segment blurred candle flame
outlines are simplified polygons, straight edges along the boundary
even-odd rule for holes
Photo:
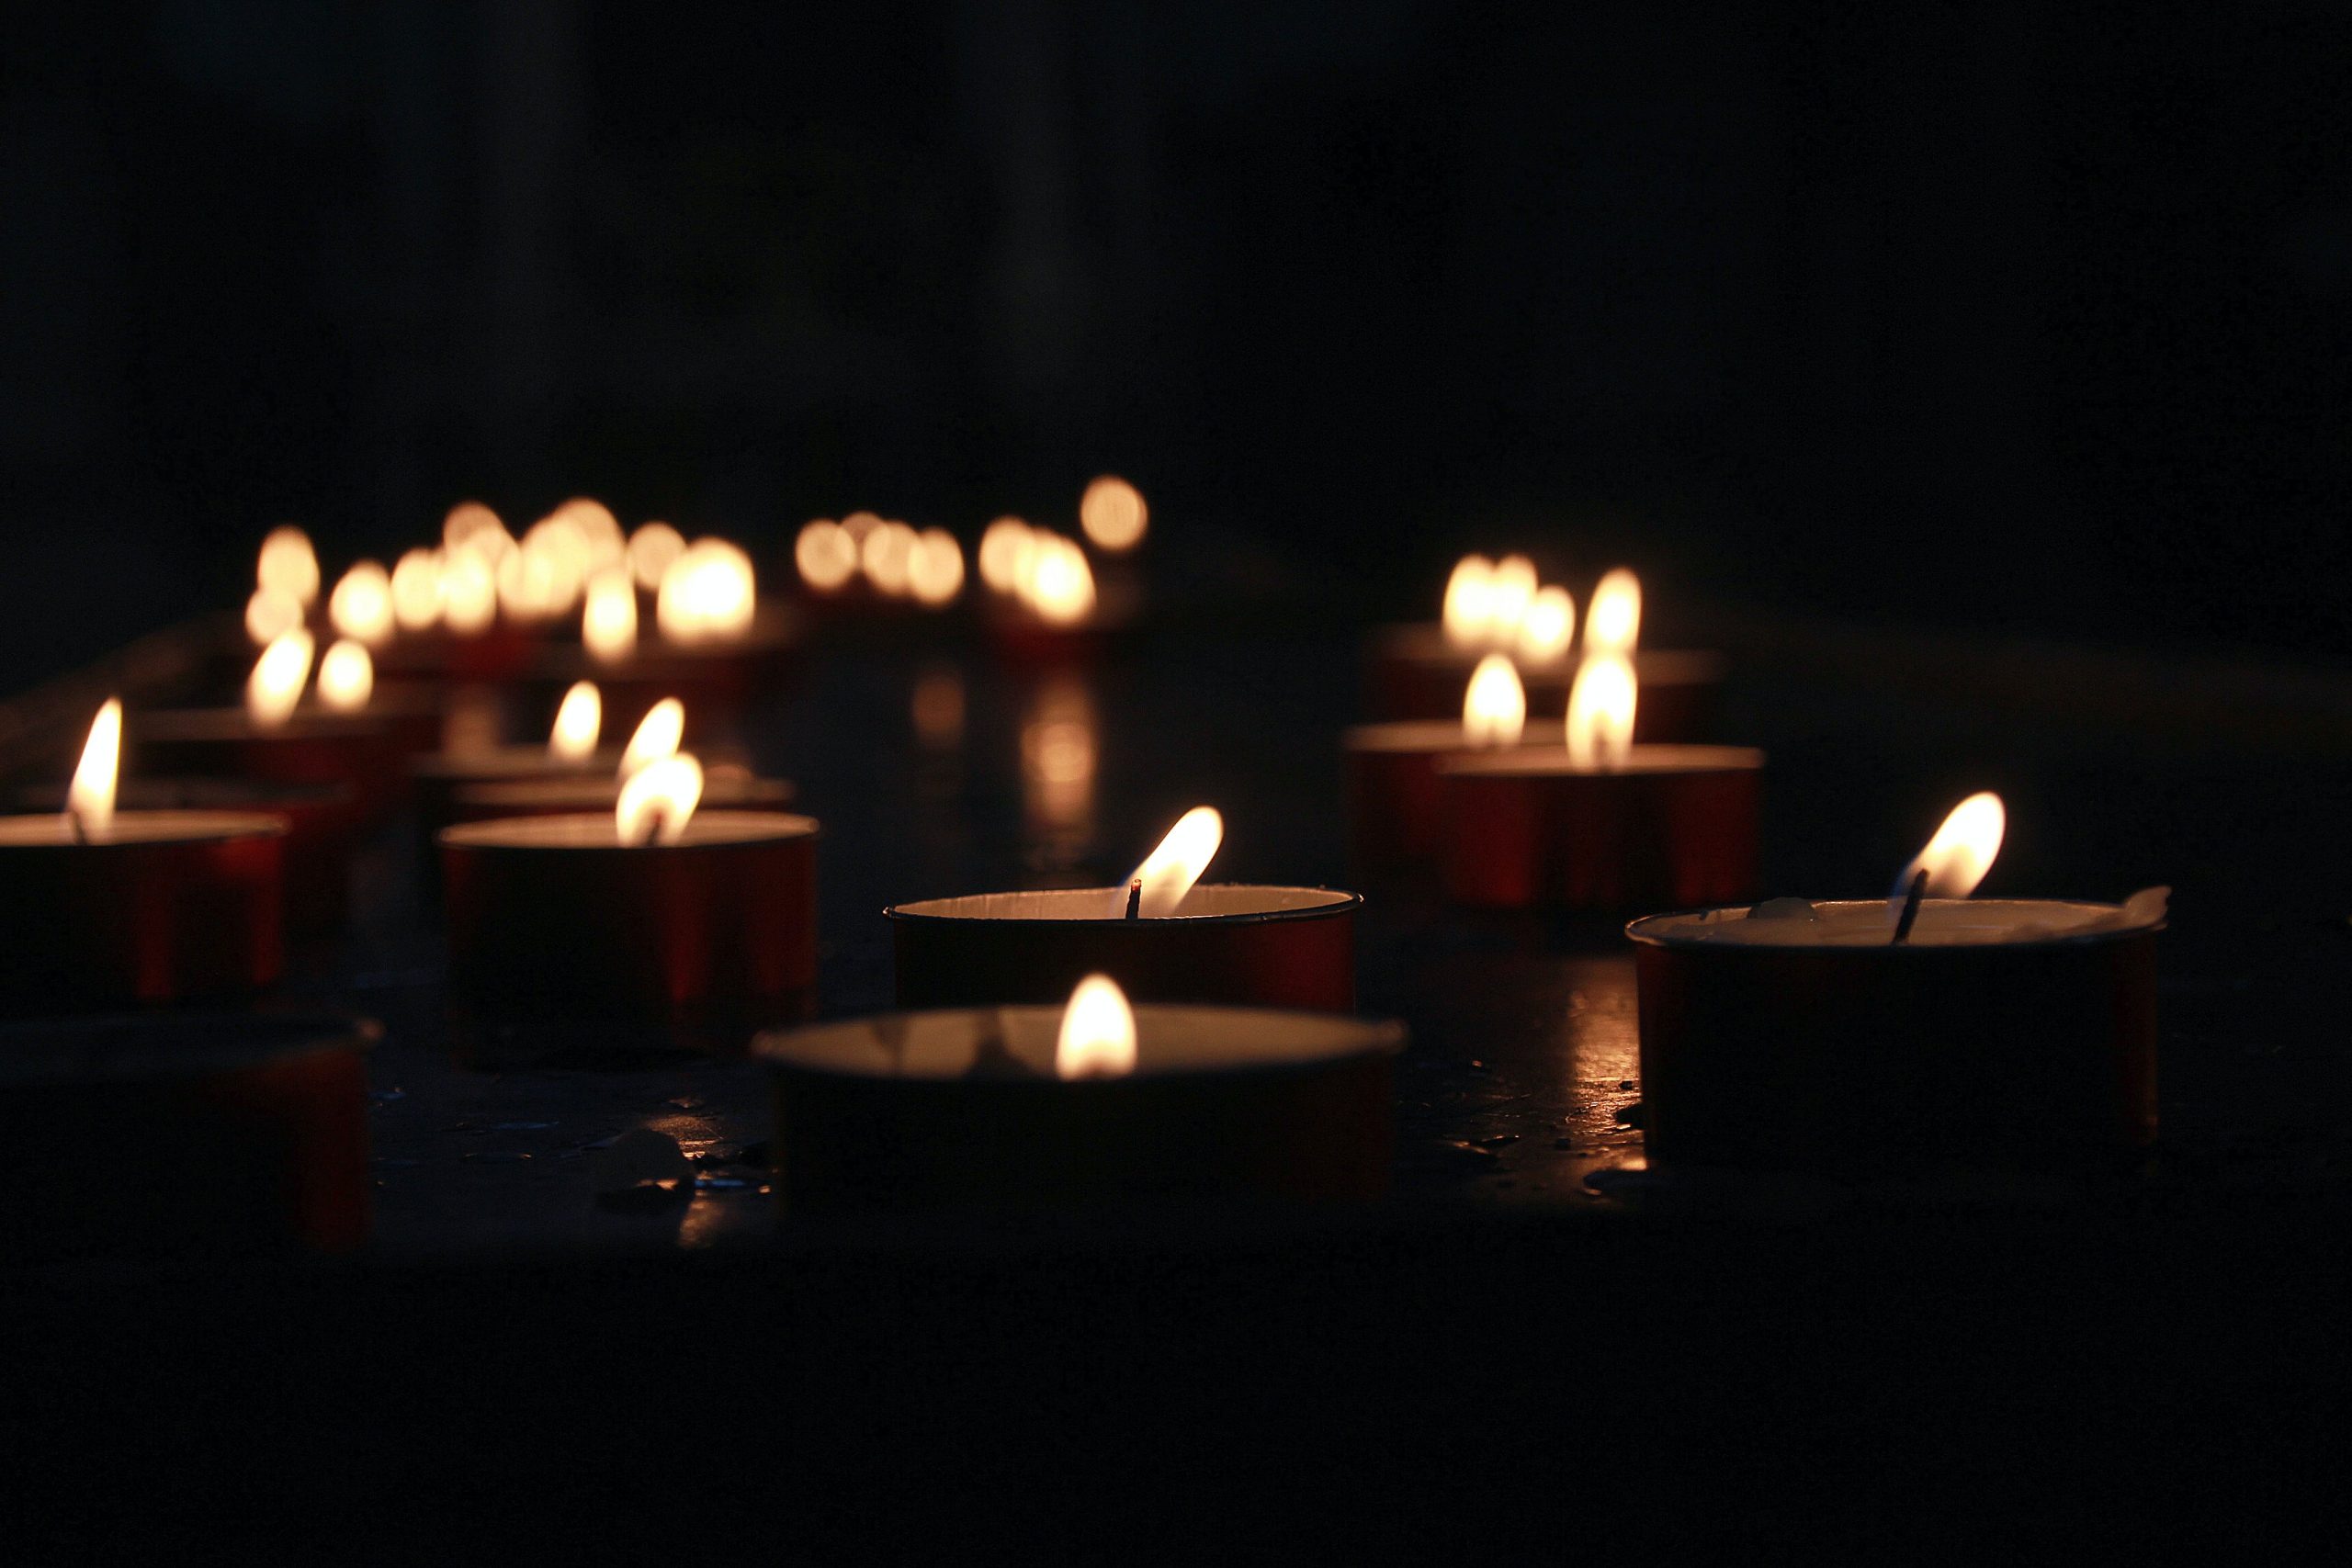
[[[444,518],[443,545],[448,552],[472,551],[493,564],[497,559],[515,547],[515,542],[496,513],[480,502],[464,501],[452,507]]]
[[[1493,644],[1508,645],[1517,638],[1522,622],[1538,591],[1539,580],[1532,559],[1522,555],[1510,555],[1496,564],[1487,586],[1486,600],[1486,635]]]
[[[1527,705],[1524,686],[1510,658],[1497,652],[1483,658],[1465,688],[1463,722],[1465,740],[1473,749],[1506,748],[1517,745],[1524,728]]]
[[[1142,540],[1148,531],[1148,510],[1141,494],[1131,483],[1116,476],[1103,475],[1093,479],[1083,493],[1080,505],[1080,526],[1090,541],[1107,553],[1119,554],[1134,549]]]
[[[110,829],[114,815],[119,766],[123,706],[119,698],[109,698],[96,713],[68,790],[67,816],[82,836],[94,839],[104,836]]]
[[[676,753],[683,739],[684,716],[682,702],[673,696],[662,699],[650,708],[633,734],[624,752],[618,769],[618,776],[625,781],[648,764]]]
[[[795,562],[804,582],[816,592],[830,593],[839,591],[855,576],[860,567],[860,549],[844,526],[829,519],[816,519],[804,525],[795,542]]]
[[[961,592],[965,576],[964,558],[958,540],[943,528],[925,528],[916,538],[908,564],[908,585],[914,598],[924,606],[936,608],[952,603]]]
[[[1206,806],[1193,808],[1183,815],[1117,892],[1120,913],[1124,913],[1129,886],[1139,879],[1143,885],[1138,914],[1144,918],[1174,916],[1221,846],[1223,832],[1221,814]]]
[[[1094,973],[1084,977],[1074,989],[1062,1017],[1056,1050],[1056,1073],[1062,1079],[1126,1076],[1134,1072],[1137,1053],[1136,1021],[1124,991],[1107,976]]]
[[[1549,664],[1565,658],[1573,641],[1576,621],[1575,604],[1566,589],[1556,584],[1539,588],[1520,621],[1517,641],[1520,657],[1531,664]]]
[[[439,578],[441,612],[452,631],[469,637],[489,630],[495,618],[499,603],[494,569],[490,558],[473,549],[460,549],[447,555]]]
[[[648,521],[628,536],[626,549],[627,563],[638,587],[649,592],[657,592],[664,574],[688,547],[684,536],[674,527],[663,521]]]
[[[1073,625],[1083,621],[1095,606],[1096,592],[1092,573],[1082,550],[1070,539],[1043,532],[1035,538],[1022,585],[1022,598],[1036,615],[1053,625]]]
[[[244,615],[244,624],[248,635],[256,645],[266,645],[283,634],[303,625],[304,614],[301,604],[281,589],[261,585],[249,597]]]
[[[585,680],[575,682],[567,692],[559,707],[550,734],[548,748],[550,755],[559,761],[583,762],[594,754],[601,733],[602,716],[601,693],[594,683]]]
[[[306,608],[317,597],[321,581],[319,563],[310,537],[299,527],[288,524],[273,529],[265,538],[259,553],[256,574],[259,587],[278,591]]]
[[[698,805],[704,787],[703,769],[692,753],[675,753],[650,762],[628,778],[618,795],[615,814],[616,836],[623,846],[639,846],[650,843],[675,844],[683,838]]]
[[[402,631],[416,632],[429,629],[441,616],[444,592],[442,558],[439,551],[420,547],[407,551],[397,560],[390,575],[390,594],[394,620]]]
[[[390,575],[379,562],[366,558],[352,566],[337,582],[329,599],[329,620],[341,636],[372,647],[388,639],[393,628]]]
[[[709,536],[691,544],[663,575],[657,596],[655,618],[664,638],[682,643],[711,642],[740,637],[751,627],[756,608],[756,583],[751,558],[738,547],[722,539]]]
[[[1974,891],[1996,860],[2005,837],[2006,810],[1999,795],[1981,791],[1963,799],[1947,816],[1923,850],[1906,865],[1897,878],[1891,900],[1893,916],[1898,917],[1913,879],[1921,870],[1928,874],[1924,897],[1965,899]]]
[[[598,572],[586,585],[582,630],[582,641],[591,656],[608,664],[627,659],[635,649],[638,635],[637,592],[633,578],[625,567],[611,566]]]
[[[306,629],[298,628],[282,634],[265,649],[252,670],[246,687],[246,705],[249,716],[257,727],[274,729],[291,716],[308,680],[315,642]]]
[[[1642,611],[1642,593],[1638,578],[1630,570],[1620,567],[1605,574],[1597,586],[1588,610],[1584,641],[1586,655],[1614,654],[1630,658],[1637,646]]]
[[[865,534],[860,547],[862,570],[876,590],[888,596],[899,597],[910,592],[912,561],[919,537],[912,528],[902,521],[884,520]]]
[[[365,709],[371,696],[374,682],[373,658],[364,644],[351,638],[341,638],[331,645],[318,663],[318,694],[322,705],[334,712],[353,713]]]
[[[1458,561],[1449,577],[1444,594],[1442,618],[1445,637],[1454,647],[1467,649],[1486,642],[1491,619],[1488,604],[1495,565],[1482,555],[1472,554]]]
[[[1629,660],[1616,655],[1588,655],[1579,667],[1570,695],[1566,720],[1566,744],[1571,762],[1576,768],[1607,771],[1622,766],[1630,755],[1638,694],[1636,678]]]
[[[983,533],[978,548],[979,571],[985,584],[993,592],[1008,594],[1019,593],[1025,581],[1028,560],[1035,547],[1031,527],[1018,516],[1005,515],[993,520]]]

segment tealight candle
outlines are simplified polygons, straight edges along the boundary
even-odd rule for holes
[[[1645,1139],[1651,1158],[1665,1162],[1855,1171],[1936,1163],[2060,1162],[2147,1143],[2155,1130],[2155,936],[2165,924],[2166,890],[2151,888],[2122,904],[1968,897],[1997,850],[2004,822],[1998,798],[1985,794],[1962,803],[1886,900],[1816,903],[1797,899],[1645,918],[1626,928],[1636,947]]]
[[[122,716],[119,700],[108,700],[95,721],[62,815],[0,818],[0,867],[10,895],[0,902],[0,947],[10,958],[0,969],[0,1010],[14,1015],[135,1008],[251,995],[277,982],[283,966],[282,886],[285,825],[276,815],[211,810],[115,810]]]
[[[1122,887],[1029,890],[925,900],[890,907],[899,1001],[909,1009],[1055,999],[1088,973],[1108,972],[1141,999],[1346,1010],[1354,1007],[1354,917],[1363,897],[1351,892],[1296,886],[1199,884],[1222,839],[1222,820],[1211,807],[1189,812]]]
[[[1565,732],[1559,722],[1527,724],[1527,694],[1510,658],[1497,652],[1481,660],[1464,691],[1461,720],[1422,719],[1383,722],[1351,728],[1344,735],[1347,815],[1353,863],[1372,871],[1399,870],[1433,862],[1438,845],[1441,806],[1440,761],[1465,751],[1562,745]]]
[[[679,753],[637,770],[610,814],[569,814],[461,823],[441,832],[452,1007],[461,1037],[480,1055],[544,1055],[665,1047],[738,1053],[755,1029],[804,1018],[813,1007],[816,975],[815,852],[820,825],[809,818],[775,812],[698,811],[702,772],[692,755]]]
[[[438,751],[413,758],[410,763],[419,822],[429,845],[439,829],[459,820],[454,804],[459,790],[481,784],[610,773],[618,764],[621,753],[598,750],[605,719],[601,694],[594,682],[582,680],[568,690],[558,708],[548,742],[540,745],[492,746]]]
[[[1080,980],[1066,1006],[1021,1006],[897,1013],[763,1035],[753,1048],[775,1080],[776,1190],[787,1213],[812,1214],[886,1211],[1026,1211],[1202,1202],[1368,1201],[1385,1190],[1393,1138],[1390,1063],[1406,1043],[1402,1025],[1306,1011],[1129,1003],[1117,983],[1099,974]]]
[[[1586,659],[1570,699],[1562,744],[1446,757],[1437,763],[1442,871],[1447,898],[1472,908],[1613,911],[1662,904],[1688,906],[1741,897],[1754,889],[1762,752],[1742,747],[1636,744],[1632,739],[1639,704],[1647,700],[1626,660],[1604,654]]]

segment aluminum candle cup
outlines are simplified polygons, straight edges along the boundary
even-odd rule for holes
[[[899,1013],[762,1036],[754,1050],[774,1074],[776,1111],[775,1153],[781,1202],[793,1213],[944,1210],[1026,1211],[1184,1202],[1371,1201],[1385,1190],[1394,1136],[1389,1064],[1406,1040],[1401,1025],[1306,1012],[1180,1006],[1136,1006],[1137,1065],[1127,1076],[1063,1079],[1055,1076],[1056,1044],[1064,1010],[1054,1006]]]
[[[1762,752],[1744,748],[1635,745],[1623,763],[1605,769],[1574,764],[1563,746],[1457,755],[1440,761],[1442,869],[1447,898],[1471,908],[1620,912],[1644,907],[1700,905],[1747,897],[1756,880]]]
[[[2125,918],[2118,906],[2052,901],[1928,899],[1907,942],[1894,945],[1884,901],[1817,904],[1817,919],[1752,919],[1739,908],[1648,917],[1626,928],[1636,946],[1643,1101],[1648,1154],[1660,1162],[1848,1171],[1951,1162],[2049,1164],[2144,1145],[2155,1133],[2155,937],[2163,922],[2083,929]]]
[[[11,1261],[114,1255],[207,1257],[355,1248],[368,1232],[365,1055],[374,1031],[350,1018],[184,1013],[164,1017],[51,1021],[0,1026],[0,1179],[9,1194]],[[102,1129],[103,1151],[92,1153],[92,1129]]]
[[[1188,893],[1179,915],[1129,920],[1119,917],[1125,892],[1112,888],[1035,890],[927,900],[890,907],[899,1004],[907,1009],[1062,1001],[1089,973],[1109,974],[1135,999],[1351,1011],[1354,1006],[1354,920],[1362,895],[1321,888],[1201,884]]]
[[[1439,767],[1442,759],[1473,751],[1459,717],[1385,722],[1351,728],[1344,736],[1347,811],[1353,863],[1373,870],[1396,870],[1433,863],[1439,848],[1442,805]],[[1564,744],[1564,725],[1558,721],[1536,721],[1526,724],[1517,745],[1557,749]]]
[[[1373,636],[1367,653],[1367,711],[1383,720],[1438,719],[1458,713],[1464,683],[1488,648],[1457,646],[1447,639],[1442,625],[1428,623],[1383,627]],[[1700,739],[1709,731],[1724,670],[1722,657],[1709,650],[1639,650],[1632,657],[1643,697],[1634,726],[1637,741],[1679,742]],[[1576,658],[1566,657],[1518,666],[1531,711],[1563,711],[1578,664]]]
[[[0,1012],[16,1016],[130,1009],[248,996],[275,984],[283,970],[283,876],[286,826],[277,817],[254,813],[181,810],[117,812],[107,829],[83,842],[62,815],[0,818],[0,878],[8,892],[0,901]]]
[[[481,1055],[539,1055],[671,1048],[739,1054],[756,1029],[806,1018],[813,1008],[816,975],[815,819],[779,813],[697,810],[677,844],[620,845],[611,814],[519,818],[461,824],[442,832],[452,1015],[463,1044]]]

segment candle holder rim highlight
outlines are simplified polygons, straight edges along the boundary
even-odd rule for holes
[[[1342,734],[1342,746],[1354,751],[1389,754],[1475,752],[1565,745],[1566,725],[1562,718],[1528,718],[1518,740],[1509,747],[1482,747],[1470,741],[1460,718],[1382,719],[1349,727]]]
[[[772,1071],[841,1080],[930,1086],[968,1086],[978,1092],[1097,1092],[1124,1084],[1167,1084],[1204,1078],[1233,1079],[1279,1076],[1374,1057],[1396,1057],[1409,1045],[1409,1032],[1403,1021],[1308,1010],[1190,1003],[1136,1002],[1132,1007],[1140,1038],[1149,1019],[1227,1023],[1256,1019],[1292,1032],[1304,1028],[1332,1037],[1330,1048],[1272,1059],[1172,1065],[1138,1060],[1135,1069],[1123,1074],[1064,1078],[1042,1070],[987,1073],[908,1072],[837,1061],[812,1060],[792,1048],[851,1036],[895,1022],[910,1028],[918,1020],[998,1020],[1000,1034],[1006,1015],[1020,1015],[1022,1022],[1049,1035],[1058,1030],[1065,1004],[1045,1003],[895,1010],[762,1032],[752,1042],[750,1055]]]
[[[1541,745],[1469,750],[1441,758],[1437,767],[1442,776],[1501,778],[1653,777],[1760,770],[1768,762],[1762,749],[1717,744],[1644,742],[1634,744],[1622,764],[1578,766],[1566,756],[1564,744],[1556,749]]]
[[[382,1025],[369,1017],[335,1013],[266,1013],[187,1010],[154,1014],[120,1013],[0,1021],[0,1089],[23,1089],[55,1084],[149,1081],[199,1077],[227,1070],[335,1051],[370,1051],[382,1040]]]
[[[491,818],[445,827],[435,835],[437,844],[484,852],[526,854],[578,854],[588,853],[687,855],[736,849],[746,844],[821,839],[821,826],[817,818],[794,813],[720,808],[696,811],[687,829],[689,840],[674,843],[620,844],[611,814],[590,812]],[[582,827],[605,834],[605,840],[563,839],[562,833]],[[736,829],[732,835],[692,840],[695,828]]]
[[[1116,924],[1142,928],[1238,926],[1321,919],[1353,911],[1365,904],[1364,895],[1348,890],[1288,885],[1201,883],[1193,893],[1237,890],[1303,896],[1311,900],[1269,908],[1143,917],[1128,922],[1117,908],[1125,891],[1120,887],[1022,889],[917,900],[885,907],[886,919],[918,925],[1016,925],[1025,928],[1094,928]],[[931,906],[978,903],[986,900],[1068,898],[1074,902],[1081,897],[1099,898],[1102,914],[1039,915],[950,911]]]
[[[286,837],[290,826],[285,815],[266,811],[176,807],[118,810],[107,833],[87,840],[74,837],[62,812],[0,816],[0,849],[10,851],[69,850],[82,852],[136,849],[179,843],[209,843],[252,838]],[[173,818],[173,829],[148,835],[119,832],[123,824],[160,818]],[[17,824],[39,824],[59,836],[14,838]]]
[[[383,730],[401,716],[387,703],[381,705],[372,697],[368,705],[354,712],[323,711],[305,705],[278,724],[265,725],[255,720],[245,707],[227,705],[196,708],[167,708],[140,711],[126,716],[125,742],[127,750],[145,741],[185,741],[211,739],[220,737],[369,738]]]
[[[528,744],[517,742],[472,752],[431,751],[410,758],[407,767],[413,777],[458,784],[526,782],[543,776],[607,773],[616,771],[623,752],[617,748],[600,748],[586,758],[574,761],[554,757],[546,743]]]
[[[616,800],[621,784],[612,770],[554,770],[539,774],[456,780],[450,800],[464,807],[499,807],[554,805],[574,806],[586,812]],[[756,813],[785,805],[798,797],[793,780],[707,773],[701,814],[731,811]]]
[[[2009,940],[1966,942],[1893,942],[1872,943],[1718,942],[1662,930],[1666,922],[1700,919],[1729,910],[1749,910],[1754,904],[1734,904],[1656,913],[1633,919],[1623,929],[1625,936],[1635,943],[1679,953],[1840,955],[1886,953],[1895,962],[1931,962],[1928,955],[2077,949],[2155,935],[2168,929],[2168,918],[2141,924]],[[2120,913],[2122,905],[2097,899],[1998,898],[1923,899],[1923,908],[1935,908],[2027,906],[2105,914]],[[1816,909],[1871,908],[1884,910],[1887,899],[1811,900]]]

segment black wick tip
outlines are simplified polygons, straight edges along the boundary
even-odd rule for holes
[[[1894,943],[1902,943],[1907,939],[1917,920],[1928,880],[1928,872],[1922,868],[1911,879],[1892,940]]]
[[[1137,877],[1129,884],[1124,918],[1130,920],[1138,919],[1140,913],[1140,903],[1143,888],[1142,879]]]

